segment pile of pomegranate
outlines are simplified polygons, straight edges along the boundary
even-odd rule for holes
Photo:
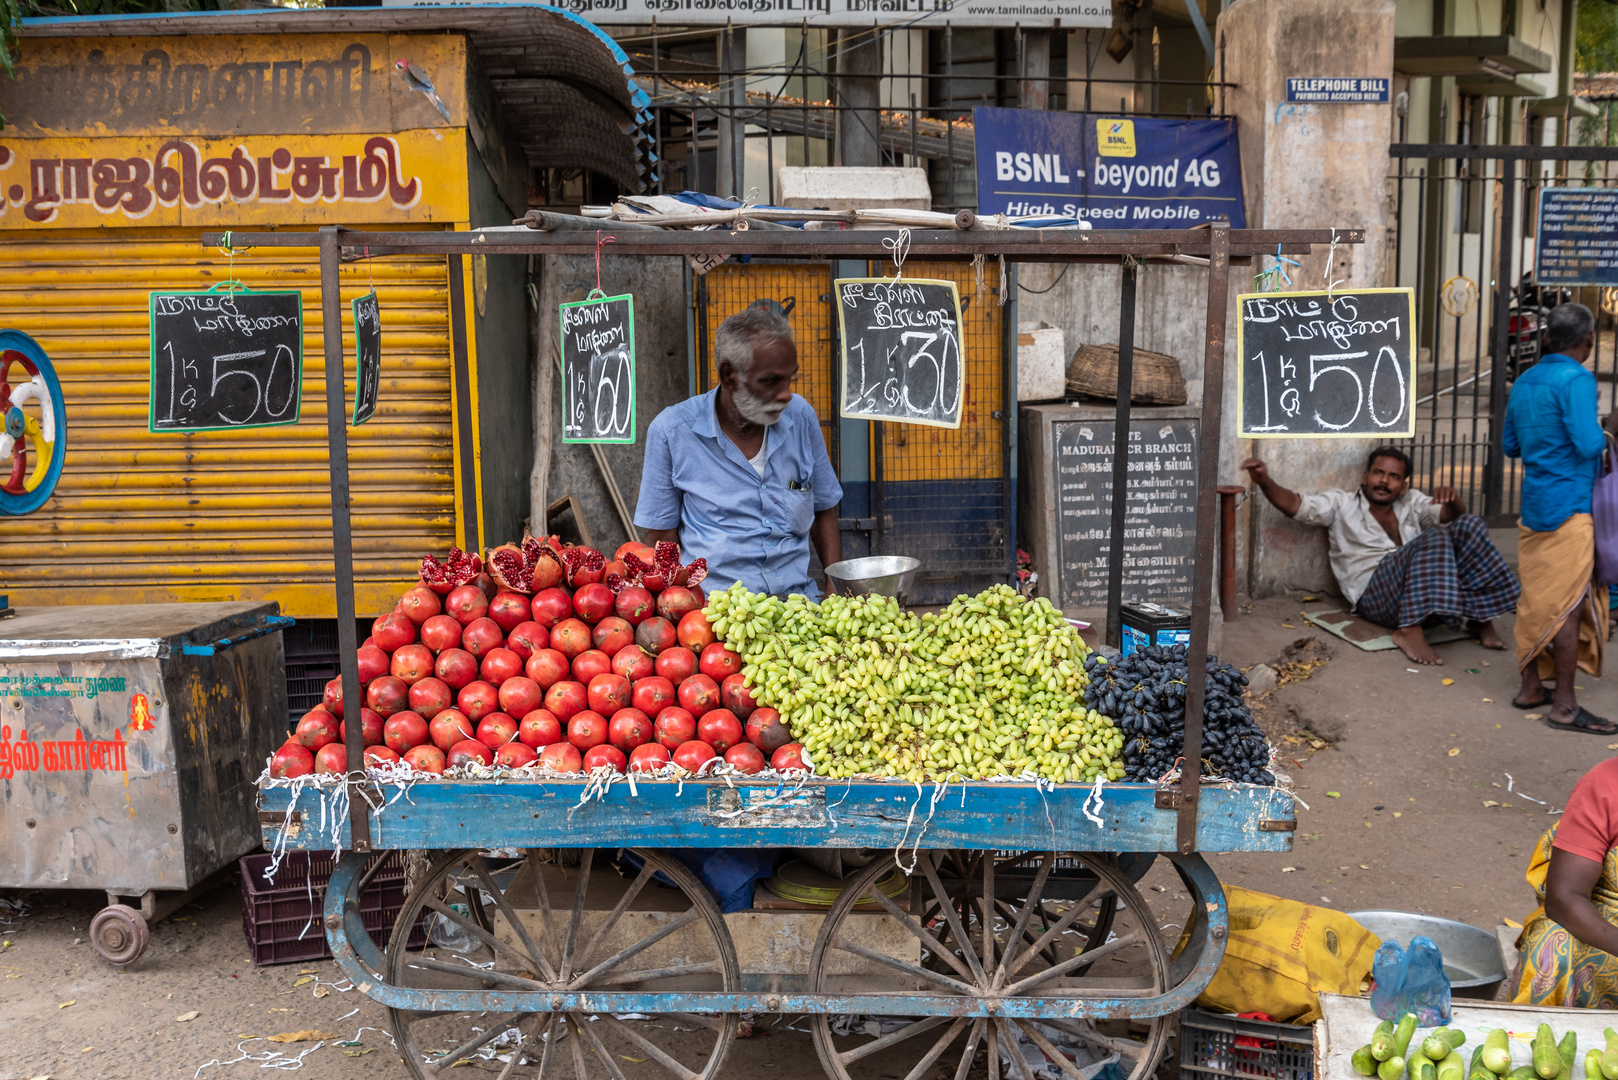
[[[758,706],[743,681],[741,656],[718,641],[703,611],[705,562],[681,566],[678,545],[626,543],[610,562],[597,550],[526,537],[522,544],[496,547],[483,558],[452,548],[447,559],[423,558],[420,582],[401,597],[394,611],[376,619],[357,656],[363,701],[359,709],[366,767],[436,774],[461,766],[528,768],[570,775],[610,768],[614,773],[701,774],[723,762],[741,774],[806,769],[802,750],[775,709]],[[269,763],[272,778],[348,773],[345,705],[340,677],[326,684],[323,703],[307,713]]]

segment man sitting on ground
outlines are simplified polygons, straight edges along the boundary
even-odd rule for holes
[[[1515,608],[1521,586],[1491,542],[1484,520],[1469,514],[1453,488],[1437,487],[1431,497],[1408,486],[1410,459],[1395,447],[1373,449],[1358,492],[1331,489],[1303,496],[1273,482],[1262,459],[1249,459],[1243,466],[1273,505],[1294,520],[1328,529],[1330,563],[1344,597],[1368,621],[1394,629],[1393,640],[1412,661],[1423,664],[1443,663],[1423,634],[1423,622],[1436,615],[1457,628],[1467,624],[1486,648],[1505,648],[1490,620]]]

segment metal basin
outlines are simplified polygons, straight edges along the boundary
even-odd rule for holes
[[[845,595],[873,594],[891,597],[899,597],[908,592],[921,565],[920,560],[902,556],[874,556],[839,561],[825,568],[828,583],[835,592]]]
[[[1444,970],[1451,982],[1452,995],[1461,997],[1490,999],[1506,976],[1495,934],[1466,924],[1431,916],[1388,910],[1366,910],[1347,913],[1353,918],[1384,941],[1395,941],[1407,949],[1413,937],[1420,935],[1430,938],[1437,946],[1442,956]]]

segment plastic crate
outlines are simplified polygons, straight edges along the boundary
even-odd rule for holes
[[[247,855],[240,860],[243,927],[255,966],[323,959],[331,957],[322,924],[325,888],[336,863],[331,853],[294,851],[286,853],[271,884],[263,877],[273,858],[268,854]],[[405,871],[399,851],[385,855],[383,865],[360,895],[360,912],[365,928],[380,947],[386,947],[405,900]],[[426,943],[426,920],[424,916],[412,930],[407,947],[420,947]]]
[[[1315,1061],[1313,1027],[1250,1019],[1189,1008],[1180,1013],[1179,1055],[1181,1080],[1208,1080],[1212,1078],[1254,1078],[1258,1080],[1313,1080]]]

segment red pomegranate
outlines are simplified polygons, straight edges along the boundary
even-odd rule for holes
[[[600,582],[604,576],[605,559],[598,550],[581,546],[564,549],[562,554],[567,573],[568,583],[576,589],[581,586]]]
[[[555,772],[563,774],[574,774],[582,771],[582,756],[577,748],[565,741],[559,741],[546,746],[540,755],[540,763]]]
[[[547,690],[558,682],[567,678],[570,672],[570,663],[565,655],[554,649],[547,648],[536,652],[525,664],[525,674],[543,689]]]
[[[463,628],[459,621],[449,615],[435,615],[422,623],[420,634],[422,643],[436,654],[460,646],[462,638]]]
[[[401,648],[394,653],[391,660],[390,673],[408,684],[412,684],[430,676],[435,668],[435,657],[425,645],[411,644]]]
[[[655,664],[651,656],[639,647],[633,645],[619,651],[612,659],[612,672],[633,681],[655,675]]]
[[[691,676],[680,683],[677,692],[678,699],[681,706],[699,718],[708,711],[718,707],[718,685],[711,677],[700,673]]]
[[[631,586],[622,590],[617,594],[614,607],[615,613],[632,625],[637,626],[655,614],[655,602],[650,592],[645,587]]]
[[[637,747],[651,742],[653,733],[652,722],[639,708],[623,708],[612,714],[608,727],[608,741],[626,754],[632,753]]]
[[[669,750],[655,742],[636,747],[629,757],[629,771],[638,772],[657,772],[670,762]]]
[[[442,609],[442,600],[438,594],[425,585],[418,585],[405,593],[401,599],[399,610],[418,626],[423,625],[426,620],[441,613]]]
[[[551,630],[551,648],[560,652],[571,661],[584,652],[592,648],[590,628],[583,622],[577,619],[566,619]]]
[[[517,722],[507,714],[496,712],[486,716],[478,723],[475,734],[476,738],[492,749],[516,740],[518,728]]]
[[[675,685],[668,679],[654,675],[635,680],[632,686],[631,705],[649,716],[657,716],[664,708],[676,703]]]
[[[490,684],[481,680],[477,680],[462,688],[457,694],[456,707],[475,723],[498,709],[498,693],[496,688]]]
[[[608,722],[595,711],[583,710],[568,718],[566,736],[567,740],[582,753],[607,741],[608,733]]]
[[[698,720],[698,739],[711,745],[717,753],[722,754],[730,748],[744,741],[744,731],[742,725],[731,712],[721,708],[715,708],[703,714]]]
[[[689,588],[679,585],[668,585],[657,595],[657,613],[672,624],[677,624],[689,613],[700,609],[701,605],[694,594]]]
[[[559,622],[572,618],[574,611],[573,601],[569,593],[560,588],[552,587],[537,593],[531,601],[531,619],[543,628],[549,630],[555,627]]]
[[[542,708],[538,708],[525,715],[520,723],[518,735],[519,740],[536,749],[545,747],[562,739],[562,725],[556,716]]]
[[[372,710],[362,707],[361,712],[361,724],[362,746],[367,747],[383,743],[383,731],[384,723],[383,718]],[[346,719],[339,722],[339,739],[346,743]]]
[[[615,552],[614,559],[621,562],[627,554],[633,554],[643,562],[653,562],[655,555],[654,548],[635,540],[630,540],[621,545]]]
[[[499,626],[503,633],[508,633],[518,625],[531,620],[530,598],[519,593],[506,591],[498,593],[489,605],[488,616]]]
[[[482,571],[482,561],[479,556],[467,553],[452,545],[446,559],[442,562],[430,555],[423,557],[420,566],[421,582],[440,595],[448,594],[455,587],[469,583]]]
[[[493,766],[493,752],[486,744],[474,739],[468,739],[454,744],[447,753],[447,765],[451,768],[464,765],[477,764],[485,766]]]
[[[415,641],[417,636],[417,626],[407,617],[398,613],[390,613],[380,617],[373,622],[371,637],[375,645],[384,651],[390,653]]]
[[[358,676],[362,688],[370,682],[379,677],[388,674],[390,665],[390,655],[373,645],[361,647],[357,652]]]
[[[512,741],[504,744],[497,748],[494,755],[494,764],[513,768],[521,768],[537,762],[539,755],[533,748],[521,742]]]
[[[623,579],[628,577],[629,571],[625,563],[616,559],[606,562],[603,571],[603,581],[607,582],[616,579]]]
[[[739,672],[725,677],[720,686],[720,705],[733,713],[742,721],[746,721],[758,706],[749,689],[745,684],[745,676]]]
[[[704,613],[700,609],[688,613],[682,617],[677,625],[677,636],[681,645],[695,652],[699,652],[717,639]]]
[[[531,658],[534,653],[549,647],[549,631],[535,622],[529,621],[518,625],[508,633],[505,647],[514,652],[525,662]]]
[[[683,744],[697,738],[697,722],[690,712],[678,706],[668,706],[657,715],[654,721],[654,735],[658,743],[671,752]]]
[[[608,717],[621,709],[631,707],[632,685],[627,678],[609,673],[597,674],[587,683],[587,698],[590,709]]]
[[[672,752],[671,758],[674,764],[687,772],[699,774],[717,757],[713,748],[707,743],[694,740],[682,744]]]
[[[346,759],[346,748],[340,743],[335,742],[322,747],[315,755],[315,772],[319,775],[343,775],[347,772]]]
[[[436,677],[455,690],[463,688],[478,677],[480,665],[476,657],[458,647],[446,650],[438,656],[434,669]]]
[[[764,756],[758,748],[748,743],[741,743],[728,748],[723,755],[725,761],[744,774],[753,775],[763,771],[767,764]]]
[[[481,617],[467,624],[463,632],[461,647],[480,660],[490,651],[504,645],[504,633],[491,618]]]
[[[435,745],[418,745],[403,755],[403,761],[417,771],[433,774],[442,774],[445,770],[447,762],[444,752]]]
[[[697,672],[697,655],[689,649],[682,647],[662,651],[657,657],[655,664],[655,673],[677,684]]]
[[[699,658],[699,671],[718,682],[741,671],[742,661],[739,654],[729,649],[721,643],[716,641],[703,649]]]
[[[664,651],[678,646],[678,639],[674,625],[668,619],[658,616],[652,616],[642,621],[635,629],[635,643],[651,655],[656,656]]]
[[[611,673],[611,659],[598,650],[591,649],[584,652],[573,660],[571,670],[574,679],[587,685],[598,675]]]
[[[515,717],[523,717],[542,706],[544,692],[536,681],[520,675],[516,675],[498,684],[498,701],[501,711]]]
[[[342,678],[339,676],[330,680],[324,687],[322,704],[327,711],[340,719],[343,715]]]
[[[429,736],[434,745],[446,752],[450,747],[463,740],[473,738],[475,729],[472,721],[457,709],[447,709],[432,719],[428,726]]]
[[[546,552],[535,562],[531,575],[531,585],[536,594],[542,591],[557,587],[563,582],[564,568],[560,561]]]
[[[363,760],[367,767],[398,763],[402,760],[399,754],[385,745],[373,745],[365,748],[363,752]]]
[[[486,570],[478,574],[470,584],[482,592],[486,601],[491,601],[499,590],[493,579]]]
[[[793,742],[782,746],[772,753],[770,760],[771,768],[782,773],[794,771],[812,771],[801,744]]]
[[[523,661],[515,652],[504,648],[495,648],[484,656],[480,669],[480,673],[483,679],[498,687],[507,681],[520,675],[523,670]]]
[[[383,727],[383,740],[386,746],[403,755],[415,747],[427,743],[430,738],[427,721],[414,712],[402,712],[385,720]]]
[[[565,725],[577,714],[586,710],[587,706],[586,688],[583,684],[572,681],[559,681],[551,686],[546,692],[543,707],[553,714]]]
[[[748,718],[745,730],[748,741],[759,748],[766,755],[772,755],[778,749],[792,741],[790,730],[776,709],[768,707],[758,707]]]
[[[589,772],[601,766],[609,766],[617,773],[623,773],[627,765],[627,758],[623,752],[610,744],[602,744],[593,747],[583,754],[581,765],[584,771]]]
[[[314,755],[308,747],[293,739],[290,739],[275,751],[271,758],[269,770],[272,777],[290,779],[313,773],[315,766]]]
[[[636,631],[626,620],[615,616],[608,616],[596,623],[592,631],[592,640],[595,648],[610,657],[615,656],[619,651],[635,642],[636,638]]]
[[[447,683],[435,677],[430,677],[421,680],[411,686],[409,692],[409,707],[411,711],[425,718],[430,718],[454,705],[455,692]]]
[[[385,719],[408,708],[409,685],[399,678],[389,675],[376,679],[367,687],[366,704]]]
[[[313,751],[317,751],[327,745],[338,740],[340,733],[340,725],[336,718],[323,708],[317,707],[301,718],[295,728],[292,738]]]
[[[444,610],[464,626],[478,619],[486,616],[489,604],[488,598],[480,587],[475,584],[467,584],[452,590],[445,599]]]
[[[598,583],[590,583],[576,589],[573,598],[573,605],[578,618],[587,623],[593,624],[612,613],[616,599],[608,587]]]

